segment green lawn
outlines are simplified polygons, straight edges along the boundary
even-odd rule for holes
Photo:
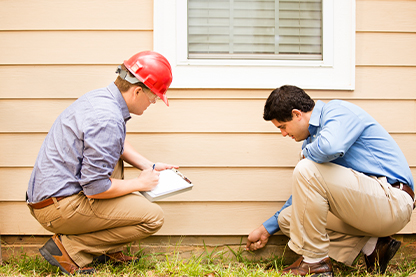
[[[254,262],[242,255],[242,251],[236,252],[229,248],[228,250],[207,252],[187,259],[180,259],[178,253],[162,254],[164,253],[149,254],[135,253],[142,256],[139,262],[130,265],[100,264],[94,264],[97,271],[93,276],[150,276],[205,276],[209,277],[220,276],[281,276],[277,271],[285,266],[280,257],[271,257],[267,259]],[[53,267],[40,256],[34,256],[30,257],[24,254],[18,257],[12,257],[0,267],[0,276],[61,276],[62,274],[57,267]],[[361,259],[357,259],[353,267],[347,267],[341,264],[334,262],[335,276],[378,276],[367,273]],[[416,273],[416,261],[409,260],[404,262],[390,264],[387,271],[388,273],[382,276],[411,276]]]

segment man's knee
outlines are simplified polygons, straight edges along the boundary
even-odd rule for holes
[[[296,185],[296,180],[303,179],[308,179],[312,178],[316,175],[315,173],[317,170],[316,163],[312,161],[307,159],[303,159],[297,163],[293,172],[293,178],[295,182],[292,184]]]
[[[314,169],[315,167],[315,162],[305,158],[298,162],[294,169],[293,174],[295,176],[301,175]]]
[[[162,209],[159,205],[154,204],[152,208],[152,215],[149,219],[147,223],[148,232],[153,234],[154,233],[155,233],[163,226],[164,222],[164,213]]]

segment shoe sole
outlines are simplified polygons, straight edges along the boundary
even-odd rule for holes
[[[393,258],[400,247],[401,246],[401,242],[396,240],[392,240],[389,246],[391,247],[392,251],[390,251],[390,255],[379,261],[379,273],[384,274],[387,268],[387,266],[391,259]],[[381,266],[382,265],[384,266]]]
[[[62,272],[68,275],[71,275],[68,271],[64,269],[61,265],[47,250],[43,247],[39,249],[39,251],[41,254],[51,265],[59,267]]]
[[[71,273],[66,270],[62,266],[49,252],[45,247],[43,247],[39,249],[39,251],[41,254],[51,265],[59,267],[59,268],[63,273],[68,275],[72,275]],[[93,267],[92,269],[82,270],[83,269],[75,271],[73,274],[92,274],[96,271],[95,270]]]

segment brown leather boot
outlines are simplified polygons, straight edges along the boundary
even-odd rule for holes
[[[55,234],[52,238],[47,241],[45,245],[41,248],[39,250],[42,256],[51,264],[60,268],[63,273],[68,274],[73,274],[77,273],[82,274],[90,274],[95,272],[95,269],[90,267],[79,268],[72,260],[63,246],[59,235]]]
[[[394,256],[400,247],[402,242],[396,240],[391,237],[383,237],[378,239],[375,249],[372,254],[368,256],[364,255],[368,273],[372,273],[375,269],[377,273],[384,274],[387,268],[388,263]]]
[[[333,272],[332,263],[329,257],[325,258],[319,262],[315,263],[307,263],[303,261],[303,257],[301,257],[288,267],[284,268],[281,272],[282,275],[291,274],[301,276],[309,275],[312,277],[318,277],[328,276],[333,277]]]
[[[140,257],[134,257],[128,256],[123,254],[122,251],[118,251],[120,252],[111,253],[107,253],[98,257],[94,258],[94,261],[100,263],[105,263],[109,261],[116,263],[125,263],[127,264],[137,262],[139,261]]]

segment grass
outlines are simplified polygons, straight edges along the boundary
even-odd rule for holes
[[[129,265],[116,265],[111,263],[94,265],[97,271],[94,275],[99,277],[120,276],[144,276],[148,277],[183,276],[204,276],[208,277],[227,276],[281,276],[277,271],[286,266],[282,257],[272,257],[255,261],[252,261],[242,249],[234,250],[228,247],[228,249],[208,251],[204,243],[204,250],[202,254],[186,259],[180,258],[180,253],[176,251],[172,253],[160,253],[144,254],[142,250],[134,254],[142,256],[139,262]],[[0,276],[63,276],[57,267],[52,266],[40,256],[28,256],[22,253],[22,255],[10,258],[0,267]],[[333,262],[335,276],[410,276],[416,273],[416,261],[410,259],[397,263],[390,264],[385,275],[373,275],[366,273],[365,266],[358,258],[353,267],[348,267],[339,263]]]

